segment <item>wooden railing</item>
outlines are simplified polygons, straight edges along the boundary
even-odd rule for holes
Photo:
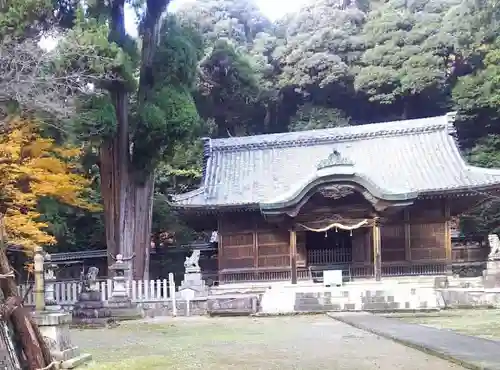
[[[318,281],[322,281],[323,270],[343,270],[344,281],[350,281],[357,278],[374,278],[374,269],[373,264],[367,263],[348,263],[338,264],[332,264],[312,265],[306,268],[297,268],[297,277],[299,281],[309,280]],[[291,281],[291,268],[283,268],[238,269],[224,270],[219,273],[219,284],[233,283],[256,282]],[[449,266],[444,262],[382,262],[382,277],[415,276],[424,276],[443,275],[447,273]]]
[[[352,249],[339,248],[337,249],[317,249],[307,250],[307,263],[310,265],[333,264],[336,263],[350,263],[352,260]]]

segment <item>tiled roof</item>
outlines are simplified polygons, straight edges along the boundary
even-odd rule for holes
[[[461,156],[454,137],[453,114],[413,120],[400,121],[327,129],[287,133],[205,140],[205,161],[203,182],[199,189],[175,196],[172,203],[181,207],[214,207],[251,205],[255,206],[283,199],[295,193],[308,182],[323,176],[335,177],[356,176],[364,181],[381,194],[391,196],[419,195],[452,191],[463,191],[500,184],[500,171],[469,166]],[[327,165],[332,158],[336,162]]]
[[[99,258],[108,257],[107,250],[103,249],[104,250],[90,250],[86,251],[66,252],[62,252],[54,253],[50,254],[52,262],[69,261],[82,259]]]

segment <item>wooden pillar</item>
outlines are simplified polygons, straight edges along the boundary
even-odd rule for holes
[[[405,247],[405,259],[407,262],[411,262],[411,229],[410,214],[409,210],[405,209],[404,212],[404,225]]]
[[[223,262],[224,257],[223,248],[223,240],[221,232],[221,225],[220,218],[218,218],[217,221],[217,234],[218,232],[217,239],[217,279],[220,285],[221,283],[222,285],[222,276],[221,271],[224,267],[225,269],[225,264]]]
[[[381,241],[380,224],[380,220],[378,216],[373,219],[372,234],[373,246],[374,270],[374,274],[376,282],[381,280]]]
[[[446,267],[447,273],[450,274],[452,273],[452,252],[451,229],[451,215],[450,202],[448,198],[446,198],[444,204],[445,227],[444,238],[445,236],[444,245],[445,249]]]
[[[259,274],[258,269],[259,265],[258,252],[258,235],[257,231],[254,230],[253,235],[253,254],[254,260],[253,264],[254,270],[254,278],[257,280],[255,281],[259,281],[258,277]]]
[[[290,259],[291,279],[291,283],[293,284],[297,284],[297,237],[296,232],[294,228],[290,229]]]

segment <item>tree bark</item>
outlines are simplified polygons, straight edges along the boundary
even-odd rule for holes
[[[135,275],[145,280],[149,279],[149,274],[151,237],[153,202],[154,178],[154,174],[148,174],[143,184],[137,184],[135,188],[135,212],[136,220],[135,225],[136,229],[134,241],[136,264]]]
[[[100,171],[101,175],[101,191],[104,203],[104,208],[107,248],[109,253],[113,255],[120,253],[126,258],[131,257],[134,253],[136,257],[131,260],[132,265],[131,274],[132,279],[149,279],[149,259],[152,219],[154,175],[150,173],[144,181],[137,182],[131,174],[131,165],[123,166],[124,158],[116,154],[119,145],[110,141],[101,147],[100,157],[101,161]],[[109,260],[109,265],[114,261]],[[124,161],[128,162],[128,158]]]
[[[117,86],[110,91],[116,115],[117,131],[114,137],[105,141],[101,146],[100,155],[101,191],[104,203],[107,248],[109,253],[114,256],[119,253],[127,258],[135,254],[135,258],[131,260],[132,265],[131,274],[132,279],[149,279],[149,259],[151,235],[154,182],[154,171],[144,173],[145,178],[139,179],[132,163],[132,157],[131,134],[129,124],[128,93],[124,86]],[[148,0],[143,29],[143,43],[141,59],[141,69],[138,96],[139,110],[146,101],[154,83],[151,70],[160,35],[160,17],[169,1],[165,0]],[[125,37],[124,16],[124,0],[114,0],[111,7],[110,32],[109,39],[121,45]],[[110,264],[113,260],[107,259]]]

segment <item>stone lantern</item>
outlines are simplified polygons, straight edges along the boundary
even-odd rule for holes
[[[57,303],[55,295],[55,286],[57,265],[53,263],[50,254],[46,253],[45,255],[44,268],[45,295],[45,306],[46,310],[51,311],[59,311],[62,307]]]
[[[130,269],[129,264],[124,260],[122,255],[118,254],[114,263],[108,269],[113,272],[112,285],[113,283],[112,292],[112,298],[118,300],[129,300],[129,297],[127,284],[127,280],[126,276]]]
[[[125,259],[122,254],[117,254],[114,263],[108,269],[113,272],[112,285],[112,293],[110,298],[107,303],[113,317],[119,319],[133,319],[142,317],[141,311],[135,303],[131,299],[129,295],[128,278],[130,270],[130,266],[128,262],[136,255]]]

